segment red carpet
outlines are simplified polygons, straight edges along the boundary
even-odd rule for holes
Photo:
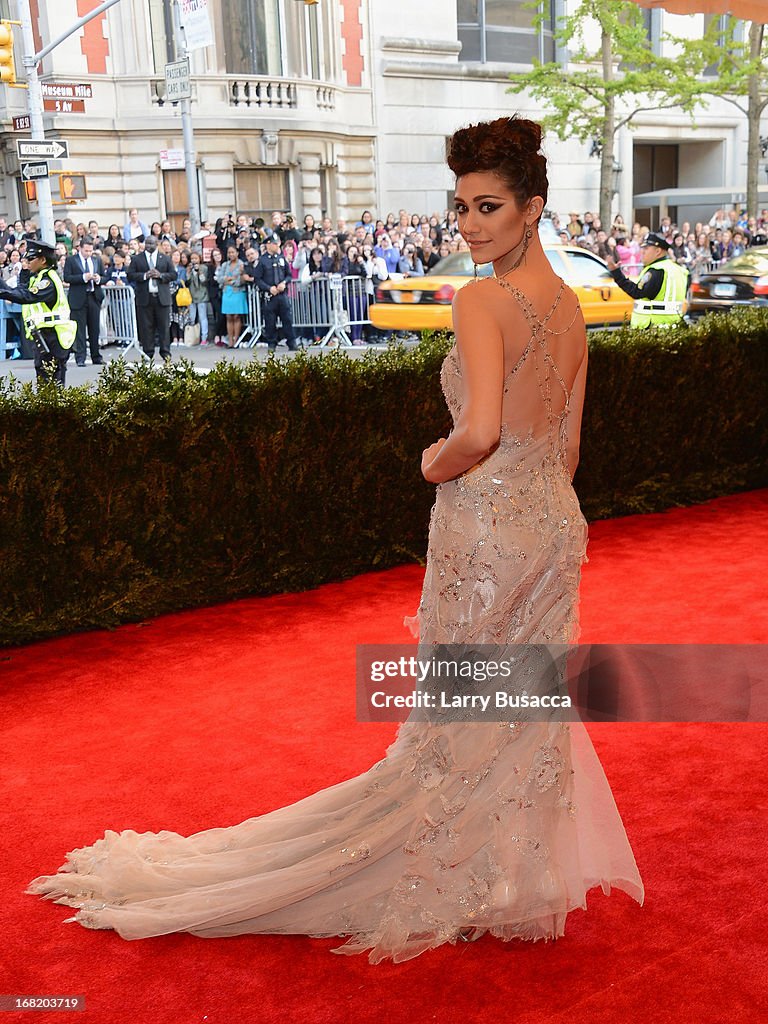
[[[513,1021],[517,1024],[680,1024],[765,1021],[767,1015],[765,910],[767,727],[761,724],[625,725],[590,726],[644,877],[647,904],[641,909],[622,893],[591,895],[589,911],[570,914],[565,938],[555,943],[505,944],[486,936],[475,944],[440,948],[403,965],[369,965],[365,957],[337,957],[327,952],[338,941],[258,935],[214,940],[179,935],[132,942],[61,921],[74,911],[22,893],[29,879],[62,865],[66,850],[97,840],[106,828],[190,832],[241,821],[365,770],[380,757],[396,727],[354,722],[354,644],[410,641],[401,619],[415,610],[423,572],[411,565],[303,594],[247,600],[105,632],[63,638],[0,654],[3,677],[3,786],[0,822],[5,843],[0,994],[85,995],[87,1010],[75,1020],[148,1024],[303,1022],[307,1024]],[[768,642],[768,490],[714,500],[696,508],[594,523],[582,592],[582,641]],[[62,1020],[62,1013],[4,1014],[2,1020]]]

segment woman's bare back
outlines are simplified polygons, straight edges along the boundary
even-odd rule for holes
[[[484,279],[469,287],[482,288],[483,303],[498,324],[504,346],[504,392],[501,419],[509,432],[517,436],[540,437],[554,429],[554,421],[567,414],[569,445],[577,449],[586,372],[586,330],[576,294],[553,272],[536,275],[529,272],[508,278]]]

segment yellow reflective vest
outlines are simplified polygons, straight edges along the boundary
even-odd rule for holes
[[[22,304],[22,314],[27,335],[31,338],[31,329],[55,329],[59,343],[63,349],[70,349],[74,343],[77,331],[77,325],[70,317],[70,309],[63,285],[56,271],[51,268],[45,268],[30,278],[28,288],[33,293],[38,291],[45,277],[49,278],[56,288],[57,298],[52,308],[44,302]]]
[[[644,273],[653,268],[661,270],[664,276],[657,296],[651,299],[646,298],[635,300],[630,323],[630,327],[643,328],[651,326],[667,326],[679,323],[684,313],[688,284],[688,272],[682,267],[665,256],[644,267]]]

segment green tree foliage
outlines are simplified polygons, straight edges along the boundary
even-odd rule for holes
[[[582,0],[575,12],[562,20],[555,33],[555,40],[570,53],[567,68],[556,62],[542,63],[535,60],[531,72],[511,74],[512,84],[507,91],[516,94],[526,91],[542,102],[547,113],[542,120],[543,128],[564,138],[574,137],[583,142],[594,138],[601,145],[600,217],[604,224],[610,224],[613,193],[613,173],[616,134],[642,111],[676,108],[692,113],[697,104],[702,103],[706,85],[700,76],[718,57],[719,31],[714,20],[703,39],[683,40],[665,34],[664,42],[674,44],[674,56],[660,56],[654,53],[649,41],[641,9],[636,4],[617,0]],[[597,36],[601,39],[599,49],[591,49],[586,41]],[[538,25],[543,17],[540,12],[534,20]],[[531,9],[541,6],[534,2]]]

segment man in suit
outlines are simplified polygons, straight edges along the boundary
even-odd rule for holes
[[[86,358],[86,336],[89,344],[91,358],[93,365],[101,365],[104,361],[100,355],[99,344],[100,311],[104,296],[101,284],[103,269],[101,257],[94,255],[92,242],[83,238],[80,243],[78,251],[66,258],[63,272],[64,282],[69,285],[68,299],[72,318],[77,323],[77,334],[74,347],[75,359],[78,366],[84,366]]]
[[[128,280],[134,286],[137,312],[139,340],[145,354],[149,359],[153,359],[157,335],[161,358],[166,361],[171,360],[170,343],[170,324],[171,298],[170,283],[176,279],[176,272],[170,257],[158,251],[156,237],[149,235],[145,243],[145,250],[133,258],[127,272]]]

